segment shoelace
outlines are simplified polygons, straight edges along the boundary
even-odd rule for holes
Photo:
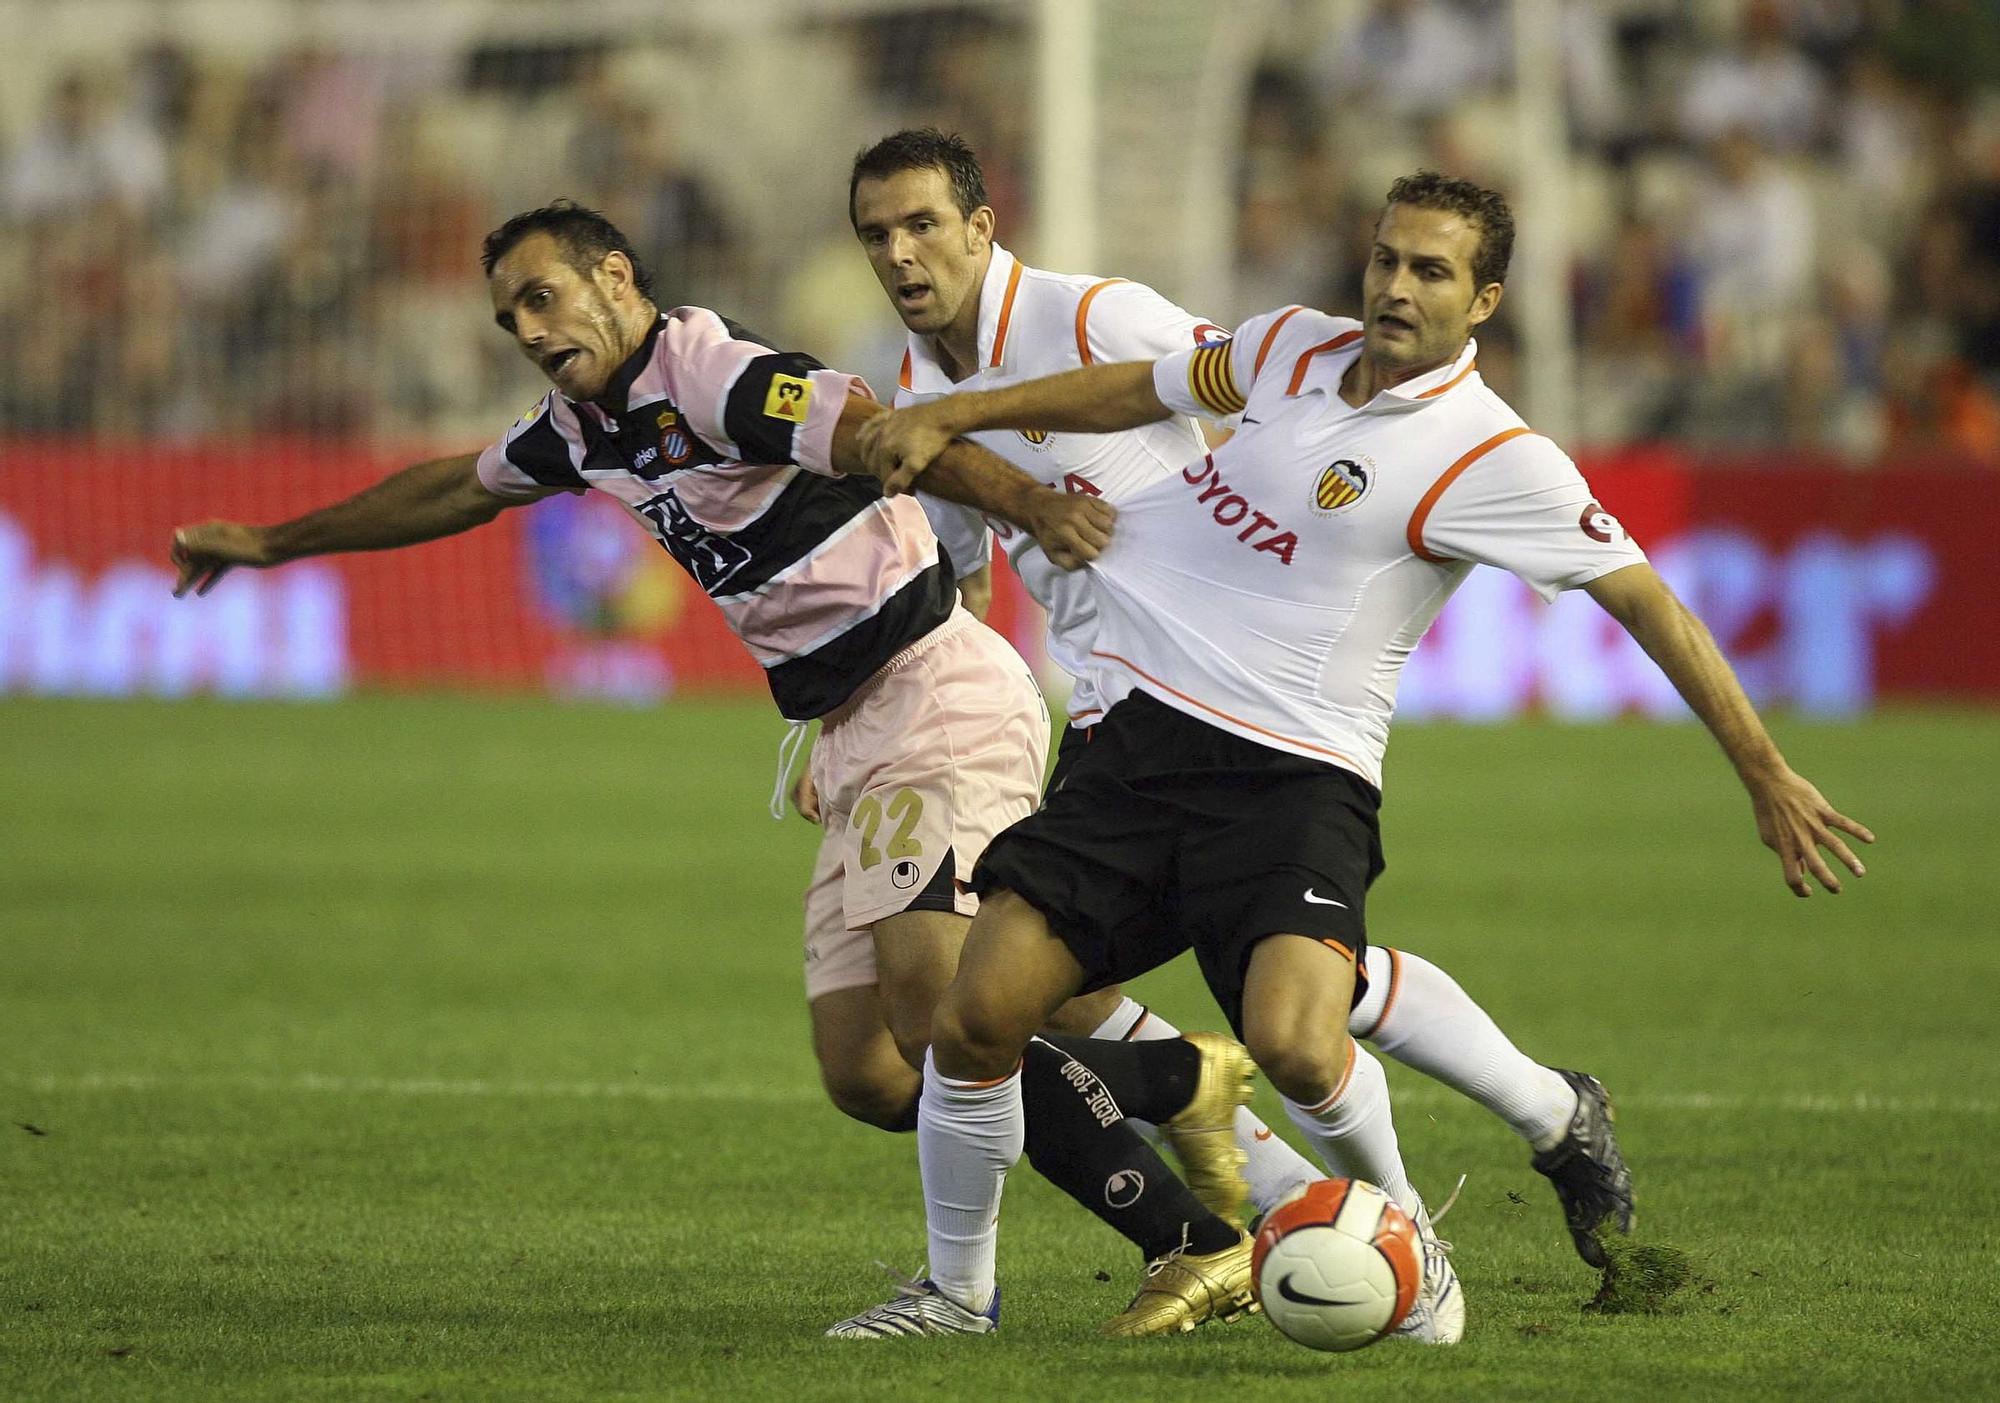
[[[936,1294],[933,1288],[918,1280],[910,1278],[881,1260],[877,1258],[873,1264],[885,1273],[895,1285],[899,1296],[922,1297]]]
[[[1181,1258],[1189,1249],[1191,1245],[1189,1225],[1184,1221],[1179,1245],[1166,1254],[1147,1263],[1145,1270],[1145,1276],[1150,1279]]]

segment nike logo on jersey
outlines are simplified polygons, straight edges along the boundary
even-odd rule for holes
[[[1292,1286],[1293,1275],[1289,1273],[1278,1281],[1279,1296],[1290,1302],[1303,1305],[1340,1307],[1363,1304],[1361,1301],[1350,1301],[1318,1297],[1298,1290]]]
[[[1318,897],[1313,889],[1308,888],[1304,894],[1304,900],[1309,904],[1317,904],[1333,906],[1343,909],[1349,909],[1345,903],[1331,898]]]

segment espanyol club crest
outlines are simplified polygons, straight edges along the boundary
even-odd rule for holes
[[[660,431],[660,440],[659,444],[661,457],[666,463],[676,466],[686,461],[692,452],[692,442],[684,428],[680,426],[677,411],[667,408],[656,417],[656,424]]]
[[[1311,505],[1316,513],[1327,515],[1337,514],[1354,506],[1366,495],[1372,484],[1376,470],[1373,461],[1364,457],[1360,459],[1340,459],[1321,471],[1314,486]]]

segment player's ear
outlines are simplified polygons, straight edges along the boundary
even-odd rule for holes
[[[1476,327],[1488,320],[1497,309],[1501,301],[1504,289],[1500,282],[1491,282],[1480,288],[1476,293],[1470,309],[1469,322],[1471,326]]]
[[[633,265],[629,257],[620,250],[612,250],[606,254],[597,266],[595,273],[607,295],[611,296],[614,300],[629,293],[635,285]]]
[[[966,218],[968,252],[975,252],[992,241],[995,223],[995,214],[989,206],[981,205]]]

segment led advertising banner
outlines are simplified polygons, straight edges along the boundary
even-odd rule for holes
[[[459,537],[383,554],[329,558],[231,575],[205,599],[174,601],[166,547],[173,524],[212,517],[271,522],[355,492],[405,461],[318,443],[269,442],[220,448],[15,441],[0,446],[0,693],[326,697],[361,688],[529,689],[647,704],[678,694],[757,693],[762,677],[708,601],[617,504],[596,494],[556,497]],[[1668,449],[1583,461],[1599,502],[1644,545],[1655,564],[1709,625],[1759,701],[1841,716],[1889,699],[2000,699],[2000,591],[1991,586],[1998,483],[1976,472],[1852,471],[1802,465],[1693,466]],[[1530,711],[1575,718],[1680,712],[1666,682],[1617,627],[1580,594],[1545,605],[1509,575],[1476,569],[1406,667],[1399,698],[1403,715],[1492,720]],[[1034,613],[1000,565],[994,621],[1036,659]]]

